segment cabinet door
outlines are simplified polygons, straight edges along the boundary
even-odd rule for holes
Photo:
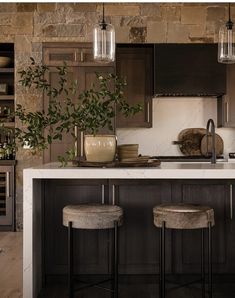
[[[132,45],[125,46],[117,46],[116,65],[116,71],[118,76],[126,79],[127,85],[125,88],[124,95],[129,104],[133,105],[138,103],[142,105],[143,111],[133,116],[128,117],[124,117],[121,113],[117,111],[117,128],[126,127],[152,127],[152,108],[153,86],[153,50],[151,46],[130,46]]]
[[[44,150],[44,163],[53,162],[59,161],[58,160],[58,156],[61,155],[65,155],[65,152],[69,150],[70,149],[74,149],[75,147],[75,142],[73,138],[70,133],[63,133],[63,137],[61,141],[60,140],[56,140],[52,142],[49,146],[47,150]],[[50,70],[49,74],[47,78],[50,83],[51,83],[53,87],[59,87],[59,78],[58,71],[55,67],[51,67]],[[75,67],[70,67],[66,76],[68,83],[78,79],[77,70]],[[45,96],[44,99],[44,110],[47,111],[50,99],[50,98]],[[64,104],[65,96],[63,93],[59,98],[60,102],[62,105]],[[75,101],[75,97],[70,94],[71,98]]]
[[[114,73],[114,67],[110,66],[88,66],[84,67],[80,67],[78,70],[79,91],[79,92],[83,92],[84,90],[88,90],[92,88],[95,90],[98,88],[98,84],[97,75],[95,74],[99,74],[105,76],[111,73]],[[83,156],[84,154],[83,145],[84,133],[78,132],[79,134],[77,148],[77,155],[79,156]],[[113,119],[112,127],[113,125],[113,130],[111,131],[106,127],[100,129],[98,133],[101,134],[114,134],[115,132],[115,124]]]
[[[174,182],[172,188],[173,202],[193,203],[205,205],[212,207],[215,213],[215,225],[212,230],[213,260],[213,270],[217,273],[228,273],[235,266],[231,264],[230,256],[228,254],[229,238],[229,231],[231,227],[230,210],[229,206],[230,200],[229,193],[230,195],[230,188],[228,184],[222,181],[212,181],[192,181]],[[175,243],[172,253],[175,261],[175,273],[193,273],[200,272],[201,248],[201,230],[184,230],[182,231],[173,231],[174,235]],[[207,230],[205,233],[206,245],[207,247]]]
[[[110,194],[115,195],[110,197],[110,203],[115,203],[122,207],[124,211],[124,222],[122,227],[120,227],[119,252],[119,269],[121,274],[156,274],[158,269],[159,259],[159,229],[156,228],[153,223],[153,206],[166,202],[170,202],[171,196],[171,184],[166,182],[131,180],[126,181],[120,180],[115,181],[110,181]],[[170,232],[167,230],[166,254],[167,252],[166,269],[169,273],[171,266],[171,257],[170,259],[171,241]]]
[[[0,225],[5,226],[10,226],[14,227],[13,221],[14,221],[13,215],[14,213],[14,203],[13,205],[14,199],[14,172],[12,168],[13,167],[4,166],[0,166]]]
[[[114,63],[105,64],[101,64],[94,61],[93,52],[93,48],[92,43],[45,43],[44,46],[43,51],[44,63],[49,66],[60,66],[65,63],[69,66],[92,66],[97,65],[110,66]]]
[[[43,53],[44,55],[44,63],[48,66],[60,66],[64,64],[62,63],[66,63],[68,67],[69,66],[73,66],[77,65],[77,49],[73,47],[62,48],[58,47],[53,47],[55,48],[45,48]]]
[[[48,180],[45,184],[45,199],[44,203],[45,217],[44,225],[45,269],[45,275],[58,274],[67,274],[67,228],[63,226],[62,219],[62,210],[66,205],[70,205],[84,203],[101,203],[105,201],[107,196],[107,180],[85,180],[81,181],[75,180]],[[106,274],[108,271],[108,230],[84,230],[74,229],[74,254],[75,274]]]
[[[235,65],[227,65],[227,90],[226,94],[222,99],[222,105],[223,103],[222,110],[219,112],[222,113],[223,125],[225,127],[235,127],[235,83],[234,85],[235,77]]]

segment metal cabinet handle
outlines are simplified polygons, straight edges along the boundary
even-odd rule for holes
[[[74,146],[75,154],[75,156],[78,156],[78,146],[77,142],[78,136],[78,128],[76,125],[74,128],[74,134],[76,138]]]
[[[105,186],[103,183],[101,186],[101,201],[103,205],[105,201],[104,202],[105,198]]]
[[[229,121],[229,105],[228,101],[225,102],[226,108],[226,112],[225,110],[226,114],[226,123],[230,122]]]
[[[81,132],[80,135],[80,139],[81,143],[80,152],[81,157],[85,156],[84,155],[84,132]]]
[[[81,49],[80,58],[81,62],[84,62],[84,54],[82,50]]]
[[[230,184],[230,218],[232,221],[233,217],[233,186],[234,185]]]
[[[115,200],[116,202],[115,197],[115,185],[112,185],[112,205],[115,205]]]
[[[149,124],[150,120],[150,105],[148,100],[147,105],[147,121]]]
[[[77,52],[75,50],[74,55],[74,59],[76,63],[77,60]]]
[[[8,172],[6,172],[6,197],[10,197],[10,173]]]

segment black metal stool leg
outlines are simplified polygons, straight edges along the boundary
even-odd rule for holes
[[[68,290],[69,298],[73,298],[73,233],[72,222],[69,222],[68,229]]]
[[[205,298],[205,262],[204,245],[204,230],[202,227],[201,232],[201,278],[202,294],[202,298]]]
[[[114,298],[118,298],[118,223],[116,220],[114,223],[114,267],[113,265],[114,269]]]
[[[209,222],[208,225],[208,286],[209,298],[212,298],[212,235],[211,222]]]
[[[159,241],[159,298],[163,297],[162,296],[162,228],[158,229],[160,230]]]
[[[160,236],[161,242],[160,240],[161,245],[160,252],[161,256],[160,261],[161,266],[160,271],[160,277],[161,281],[160,290],[160,298],[165,298],[165,222],[162,222],[161,233],[161,238]]]

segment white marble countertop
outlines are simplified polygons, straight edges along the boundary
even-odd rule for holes
[[[24,169],[24,177],[35,179],[235,179],[235,163],[224,162],[220,162],[216,164],[213,164],[205,162],[198,163],[198,162],[163,162],[158,168],[80,168],[72,166],[61,168],[59,163],[54,163],[46,164],[39,167]]]
[[[183,162],[163,162],[159,167],[155,168],[81,168],[70,166],[61,168],[59,163],[46,164],[39,167],[24,169],[23,193],[24,199],[23,209],[24,223],[23,276],[23,298],[32,298],[37,297],[39,286],[41,282],[40,268],[37,269],[41,261],[40,245],[37,244],[41,242],[40,217],[41,211],[40,211],[42,191],[41,184],[41,180],[46,179],[235,179],[235,163],[221,162],[214,165],[206,162],[201,163],[195,162],[189,163]],[[35,208],[40,208],[35,212]],[[37,234],[36,238],[33,236]]]

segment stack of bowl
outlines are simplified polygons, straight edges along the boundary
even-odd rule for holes
[[[122,144],[124,145],[119,145],[117,148],[117,152],[119,161],[122,161],[134,159],[138,158],[138,151],[139,145],[137,144]]]
[[[9,66],[11,62],[11,58],[9,57],[0,56],[0,67],[5,67]]]

